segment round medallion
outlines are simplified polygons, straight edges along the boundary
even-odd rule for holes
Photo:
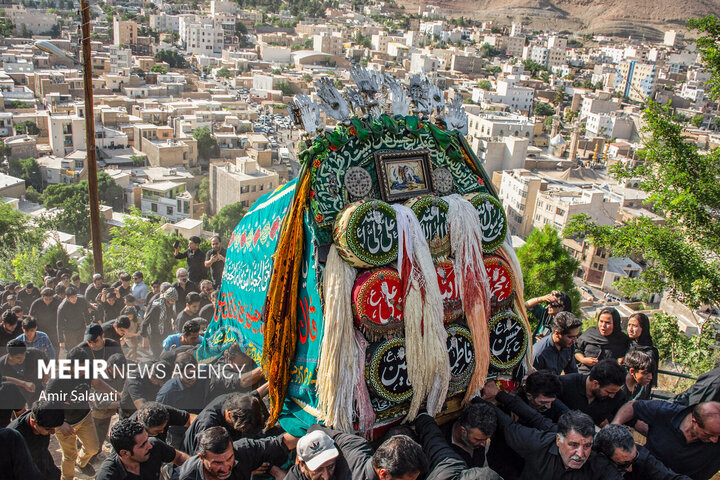
[[[405,205],[412,209],[418,219],[425,237],[429,245],[430,251],[434,258],[447,256],[450,252],[450,243],[449,226],[447,221],[448,205],[446,201],[434,196],[420,196],[407,201]]]
[[[398,236],[395,210],[388,204],[378,200],[371,200],[352,203],[343,210],[335,222],[333,236],[334,242],[342,258],[356,268],[367,268],[386,265],[397,259],[398,249]]]
[[[436,269],[440,291],[443,300],[444,320],[446,324],[455,321],[463,315],[463,309],[457,282],[455,276],[454,265],[450,260],[445,260],[437,263],[435,267]]]
[[[448,333],[447,344],[451,375],[450,379],[449,390],[450,395],[454,394],[466,389],[475,367],[475,354],[472,341],[472,335],[468,328],[460,325],[452,325],[446,329]]]
[[[482,233],[483,252],[488,253],[493,251],[499,247],[504,241],[507,233],[507,222],[504,210],[500,202],[492,195],[485,193],[465,195],[478,212],[480,220]]]
[[[352,307],[356,326],[370,339],[374,340],[380,336],[400,329],[403,325],[403,312],[401,286],[401,281],[397,271],[390,268],[382,268],[365,272],[357,277],[352,292]]]
[[[374,343],[368,346],[365,373],[367,386],[372,393],[387,401],[397,403],[407,400],[412,396],[412,387],[408,378],[405,350],[405,340],[401,337]]]
[[[512,301],[514,292],[514,278],[512,270],[508,264],[499,257],[491,256],[485,256],[484,261],[485,267],[489,281],[491,297],[491,303],[493,308],[505,306]]]
[[[447,168],[443,167],[439,167],[434,169],[433,170],[433,179],[434,185],[438,193],[445,195],[449,195],[453,190],[453,175]]]
[[[370,173],[362,167],[351,167],[347,169],[344,179],[344,186],[352,198],[357,199],[361,199],[367,197],[370,193],[372,189],[372,179]]]
[[[489,323],[490,362],[493,367],[499,370],[505,370],[513,368],[522,359],[526,352],[530,336],[530,333],[519,315],[510,310],[506,310],[493,316]]]

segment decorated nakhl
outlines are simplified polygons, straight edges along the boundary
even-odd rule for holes
[[[328,77],[319,81],[313,94],[298,94],[287,108],[298,126],[306,132],[299,145],[298,158],[302,168],[297,178],[258,199],[237,226],[228,242],[226,264],[215,315],[197,357],[208,362],[234,342],[261,367],[269,383],[270,416],[267,427],[280,423],[288,432],[299,434],[317,421],[343,431],[360,433],[370,438],[393,424],[411,420],[422,410],[449,418],[480,392],[487,378],[494,378],[507,389],[514,389],[528,370],[530,359],[530,333],[522,292],[522,275],[509,239],[505,212],[480,162],[466,142],[467,120],[460,94],[443,91],[420,73],[402,82],[389,75],[355,67],[350,72],[355,84],[339,91]]]

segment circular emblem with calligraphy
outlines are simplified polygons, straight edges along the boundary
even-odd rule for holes
[[[447,195],[453,192],[453,175],[447,168],[443,167],[439,167],[434,169],[433,170],[433,181],[434,185],[439,193],[443,195]]]
[[[396,338],[389,340],[385,340],[369,345],[367,351],[365,375],[368,388],[374,394],[387,401],[397,403],[407,400],[412,396],[412,387],[408,378],[404,338]]]
[[[347,169],[344,179],[344,186],[352,198],[357,199],[361,199],[367,197],[370,193],[372,189],[372,179],[370,174],[363,167],[351,167]]]
[[[405,205],[412,209],[418,219],[426,239],[429,245],[431,254],[434,258],[447,256],[450,251],[450,245],[449,226],[447,221],[448,205],[446,201],[434,196],[420,196],[407,201]]]
[[[439,261],[435,266],[438,278],[438,283],[440,288],[440,292],[443,300],[444,320],[446,324],[455,321],[463,315],[463,309],[459,291],[455,276],[454,265],[450,260]]]
[[[484,261],[485,267],[489,281],[491,297],[491,303],[493,308],[505,306],[512,301],[514,292],[514,278],[512,270],[508,264],[500,258],[495,256],[485,256]]]
[[[490,362],[493,367],[499,370],[507,370],[513,368],[522,359],[526,352],[530,336],[531,335],[521,317],[509,309],[493,316],[489,323]]]
[[[335,245],[341,257],[356,268],[367,268],[385,265],[397,259],[398,250],[398,235],[395,210],[388,204],[379,200],[358,201],[347,206],[338,217],[335,223],[333,235]]]
[[[472,341],[472,335],[468,328],[457,324],[447,327],[448,334],[447,343],[451,375],[450,379],[449,390],[451,395],[466,389],[475,367],[475,354]]]
[[[507,232],[507,221],[505,212],[500,202],[492,195],[485,193],[479,193],[466,196],[478,212],[480,220],[482,233],[483,252],[489,253],[495,250],[504,242]]]
[[[370,339],[375,340],[380,336],[400,329],[403,325],[403,315],[401,285],[400,277],[396,270],[389,268],[381,268],[366,272],[357,277],[352,292],[352,307],[356,326]]]

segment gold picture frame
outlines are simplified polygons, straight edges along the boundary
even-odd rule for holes
[[[434,192],[430,154],[429,150],[421,150],[403,151],[389,150],[376,152],[374,156],[376,170],[382,199],[386,202],[391,203],[421,195],[430,194]]]

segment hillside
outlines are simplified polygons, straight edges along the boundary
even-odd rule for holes
[[[536,29],[568,30],[573,32],[614,35],[625,37],[631,35],[635,38],[644,37],[649,40],[657,40],[662,38],[662,32],[672,28],[682,29],[687,19],[720,12],[720,0],[688,0],[680,2],[673,0],[514,0],[432,0],[425,2],[414,0],[399,0],[408,10],[417,11],[418,6],[429,4],[440,6],[452,16],[461,15],[479,20],[494,20],[505,25],[517,20]]]

